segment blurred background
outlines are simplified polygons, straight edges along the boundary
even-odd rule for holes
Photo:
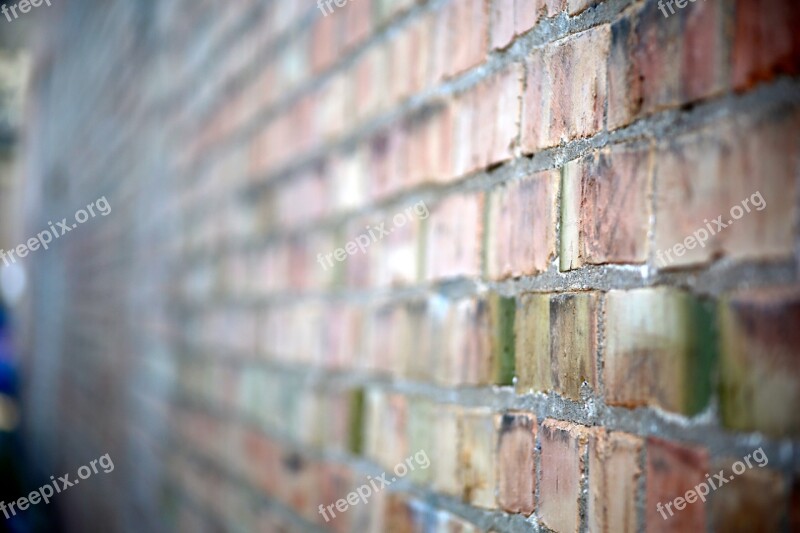
[[[235,532],[800,531],[800,78],[800,4],[793,0],[709,0],[685,4],[646,0],[93,0],[0,1],[0,503],[0,532],[144,531]],[[663,514],[662,507],[758,449],[768,463],[749,466],[703,500]],[[34,503],[48,485],[56,489],[49,502]]]

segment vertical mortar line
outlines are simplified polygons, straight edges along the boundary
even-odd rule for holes
[[[542,524],[541,520],[540,503],[542,472],[541,443],[542,417],[537,413],[536,418],[537,429],[534,452],[535,478],[534,513],[530,516],[535,522],[537,527],[541,528]]]
[[[597,389],[594,393],[595,397],[595,401],[599,404],[596,408],[605,410],[606,404],[606,400],[604,377],[605,338],[606,308],[606,298],[607,292],[601,291],[598,295],[597,320],[596,345],[596,359],[595,363],[597,379]]]
[[[647,439],[643,438],[643,444],[638,459],[638,463],[640,470],[640,474],[637,480],[636,495],[637,527],[637,533],[646,533],[646,489],[647,483],[646,479],[647,451]]]
[[[579,505],[580,521],[579,530],[583,533],[588,533],[588,514],[589,492],[589,451],[591,438],[588,436],[581,460],[581,477],[580,481],[581,491]]]

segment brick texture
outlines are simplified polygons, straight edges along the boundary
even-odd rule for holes
[[[794,0],[364,0],[332,1],[325,15],[314,2],[169,0],[141,2],[82,0],[52,7],[32,37],[30,87],[20,140],[20,243],[102,196],[111,208],[2,269],[1,288],[21,265],[28,283],[13,319],[23,368],[24,428],[41,474],[70,471],[107,451],[117,468],[57,497],[67,531],[211,531],[508,532],[770,531],[800,528],[800,334],[800,3]],[[673,501],[751,449],[760,445],[770,460],[698,502]],[[372,496],[352,504],[351,490],[373,483]],[[337,515],[326,522],[319,506],[331,506]],[[669,504],[674,516],[664,519],[657,505]]]

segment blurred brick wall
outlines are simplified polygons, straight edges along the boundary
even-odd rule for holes
[[[114,209],[26,259],[33,285],[29,305],[29,431],[51,475],[110,451],[118,470],[62,495],[73,526],[102,523],[115,530],[246,531],[524,531],[774,531],[798,526],[800,455],[800,284],[797,271],[800,162],[800,4],[793,0],[711,0],[689,4],[665,19],[654,0],[353,0],[324,17],[312,2],[178,0],[166,2],[70,2],[54,7],[39,46],[27,135],[31,235],[104,194]],[[759,447],[770,457],[767,468],[753,470],[664,522],[656,508]],[[326,524],[317,511],[421,449],[432,463]],[[656,257],[758,191],[767,203],[661,269]],[[318,259],[383,223],[397,231],[326,269]],[[399,228],[396,215],[424,205]]]

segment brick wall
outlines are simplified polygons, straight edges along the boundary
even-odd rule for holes
[[[667,18],[651,0],[352,0],[324,15],[311,1],[89,2],[53,5],[39,40],[26,139],[29,227],[34,231],[105,194],[113,210],[25,260],[33,286],[28,299],[28,434],[49,475],[109,452],[118,469],[62,495],[72,526],[103,523],[113,530],[240,531],[743,531],[800,529],[800,301],[798,207],[800,203],[800,9],[794,0],[712,0],[688,4]],[[760,447],[770,460],[666,520],[655,509]],[[318,511],[422,449],[431,462],[327,523]]]

